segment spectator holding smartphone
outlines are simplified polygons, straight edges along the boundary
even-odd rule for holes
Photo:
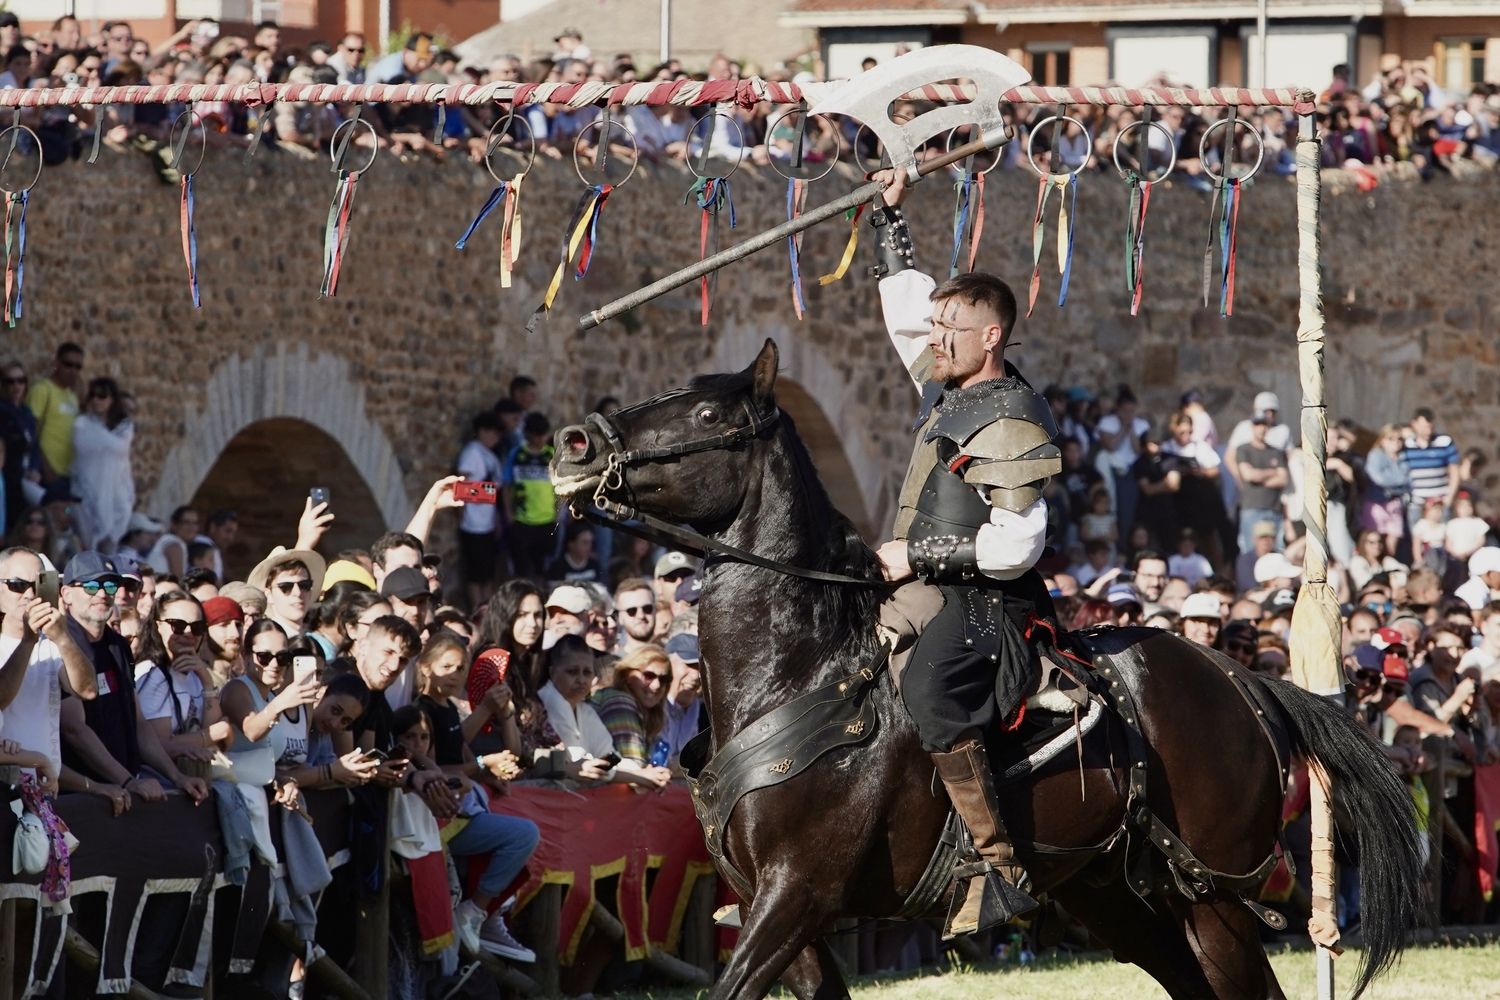
[[[498,513],[496,504],[465,503],[460,516],[459,539],[462,574],[470,608],[478,608],[488,601],[496,587]],[[501,442],[503,431],[499,417],[493,411],[485,411],[474,417],[472,423],[473,436],[463,448],[457,460],[457,472],[468,481],[498,483],[503,477],[503,468],[494,450]]]
[[[591,703],[612,738],[614,750],[621,758],[619,768],[635,772],[637,784],[661,789],[670,779],[671,773],[666,764],[671,755],[670,743],[660,746],[666,725],[665,695],[672,679],[672,663],[661,647],[650,645],[638,648],[615,663],[613,684],[592,695]]]
[[[287,634],[274,620],[260,619],[247,630],[243,642],[245,653],[245,674],[226,683],[221,696],[223,715],[233,728],[227,756],[234,762],[237,777],[252,784],[269,784],[274,773],[274,765],[286,749],[286,728],[277,728],[282,715],[317,700],[319,685],[316,677],[293,679]]]
[[[202,654],[208,632],[204,611],[198,601],[182,591],[171,591],[156,603],[142,625],[140,653],[136,663],[136,692],[143,718],[155,729],[162,744],[182,767],[203,777],[217,745],[232,738],[233,728],[223,719],[219,701],[219,689],[207,659]]]

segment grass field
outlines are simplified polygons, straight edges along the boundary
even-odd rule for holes
[[[1107,960],[1061,960],[1025,967],[962,969],[896,978],[865,978],[851,990],[856,1000],[1146,1000],[1166,996],[1150,978],[1132,966],[1122,966]],[[1415,948],[1405,953],[1401,965],[1364,995],[1369,1000],[1500,1000],[1500,942],[1463,947],[1433,946]],[[1310,951],[1273,954],[1272,964],[1288,998],[1315,997],[1314,958]],[[1342,997],[1347,995],[1358,963],[1358,953],[1348,952],[1334,963]],[[651,991],[633,996],[655,1000],[683,1000],[705,994],[688,991]]]

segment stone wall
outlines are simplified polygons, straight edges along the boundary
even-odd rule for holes
[[[13,351],[40,374],[56,342],[76,338],[89,351],[85,375],[112,374],[142,399],[135,460],[143,506],[160,516],[196,492],[225,444],[256,421],[291,417],[319,427],[350,454],[383,520],[396,525],[456,453],[468,415],[493,403],[512,374],[529,373],[544,386],[543,408],[557,420],[577,419],[604,393],[635,399],[701,371],[744,367],[769,335],[781,345],[784,373],[818,403],[844,449],[872,531],[888,524],[916,397],[885,340],[874,288],[858,271],[820,289],[813,277],[833,266],[848,230],[834,221],[809,234],[803,250],[808,316],[796,322],[788,296],[786,253],[775,249],[721,274],[709,329],[698,327],[696,285],[585,336],[574,332],[576,315],[696,258],[698,218],[682,199],[691,178],[674,168],[643,169],[607,203],[596,264],[583,282],[567,277],[551,320],[529,338],[524,328],[558,259],[560,233],[582,187],[568,164],[541,163],[525,183],[523,264],[514,288],[499,288],[494,230],[482,231],[462,254],[451,245],[489,190],[489,176],[466,163],[380,161],[359,185],[350,251],[337,300],[319,300],[322,227],[335,182],[326,165],[263,151],[257,159],[211,154],[196,182],[203,309],[190,307],[177,228],[178,196],[138,153],[105,153],[93,167],[74,162],[46,173],[32,201],[25,320],[10,336]],[[1292,182],[1271,177],[1244,192],[1236,316],[1225,321],[1201,307],[1200,280],[1208,197],[1180,187],[1157,190],[1147,224],[1145,303],[1131,319],[1122,274],[1125,185],[1115,177],[1085,177],[1078,200],[1078,245],[1067,307],[1056,308],[1056,271],[1046,267],[1035,315],[1019,324],[1013,356],[1034,383],[1133,384],[1151,414],[1164,415],[1185,388],[1200,387],[1223,424],[1240,417],[1257,389],[1276,389],[1289,409],[1295,404],[1296,244]],[[1500,175],[1476,171],[1462,180],[1392,181],[1365,195],[1331,177],[1324,197],[1323,260],[1332,412],[1371,426],[1432,404],[1462,445],[1500,445],[1497,318],[1490,278]],[[1025,296],[1036,185],[1033,175],[992,174],[979,266],[1001,272]],[[952,188],[928,182],[911,199],[921,260],[936,271],[947,262]],[[733,179],[740,238],[784,219],[784,181],[746,167]],[[268,492],[305,491],[306,483],[268,483],[263,469],[241,486],[247,508]],[[833,197],[853,182],[832,177],[811,187],[810,204]]]

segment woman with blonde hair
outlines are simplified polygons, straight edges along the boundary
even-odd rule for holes
[[[597,691],[590,700],[612,738],[616,752],[624,760],[633,761],[660,788],[671,775],[663,760],[654,760],[654,745],[664,732],[666,721],[665,698],[671,678],[671,660],[661,646],[649,644],[637,648],[614,664],[613,686]]]

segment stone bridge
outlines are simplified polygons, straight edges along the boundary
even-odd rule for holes
[[[888,526],[917,398],[885,339],[864,246],[846,279],[820,289],[814,276],[833,268],[849,230],[825,222],[802,247],[808,314],[800,323],[791,310],[786,252],[773,249],[720,275],[709,328],[699,327],[696,285],[584,336],[573,329],[577,314],[696,258],[698,217],[682,200],[692,178],[675,167],[642,168],[606,205],[595,266],[582,282],[566,278],[551,321],[529,337],[524,327],[557,263],[562,229],[582,188],[570,165],[541,162],[525,183],[523,260],[513,289],[500,289],[495,231],[483,230],[461,254],[452,245],[490,189],[490,177],[466,162],[404,162],[385,155],[360,183],[339,297],[319,300],[322,227],[335,179],[326,165],[263,151],[257,159],[211,154],[196,180],[202,310],[190,306],[178,233],[178,195],[138,152],[105,153],[93,167],[76,161],[46,172],[31,201],[25,320],[10,334],[12,352],[41,374],[57,341],[75,339],[88,350],[85,375],[110,374],[140,398],[135,465],[143,507],[160,517],[184,501],[239,510],[246,544],[235,563],[290,535],[308,485],[331,486],[340,520],[329,545],[365,544],[384,526],[402,524],[427,484],[450,467],[471,414],[494,403],[513,374],[530,374],[543,386],[542,408],[557,421],[577,418],[606,393],[634,399],[703,371],[744,367],[768,336],[782,348],[782,401],[809,442],[836,502],[872,536]],[[1163,417],[1186,387],[1200,387],[1220,421],[1239,417],[1257,389],[1276,389],[1289,409],[1297,401],[1294,202],[1290,179],[1268,177],[1246,189],[1241,212],[1236,316],[1225,321],[1202,307],[1199,277],[1208,221],[1208,197],[1180,186],[1158,190],[1147,222],[1144,308],[1131,319],[1122,274],[1125,186],[1117,177],[1084,177],[1078,200],[1078,244],[1068,305],[1056,308],[1057,274],[1046,266],[1035,316],[1020,323],[1012,356],[1034,383],[1133,384],[1150,413]],[[1328,372],[1333,413],[1372,426],[1430,404],[1461,444],[1495,449],[1500,418],[1492,233],[1500,176],[1476,169],[1460,179],[1390,181],[1367,195],[1330,176],[1324,201],[1324,289],[1328,310]],[[1026,292],[1036,184],[1029,172],[991,175],[980,261]],[[941,272],[951,245],[951,186],[928,182],[911,199],[921,261]],[[741,238],[784,219],[785,181],[747,166],[733,180]],[[810,187],[811,204],[840,194],[854,179],[836,174]]]

